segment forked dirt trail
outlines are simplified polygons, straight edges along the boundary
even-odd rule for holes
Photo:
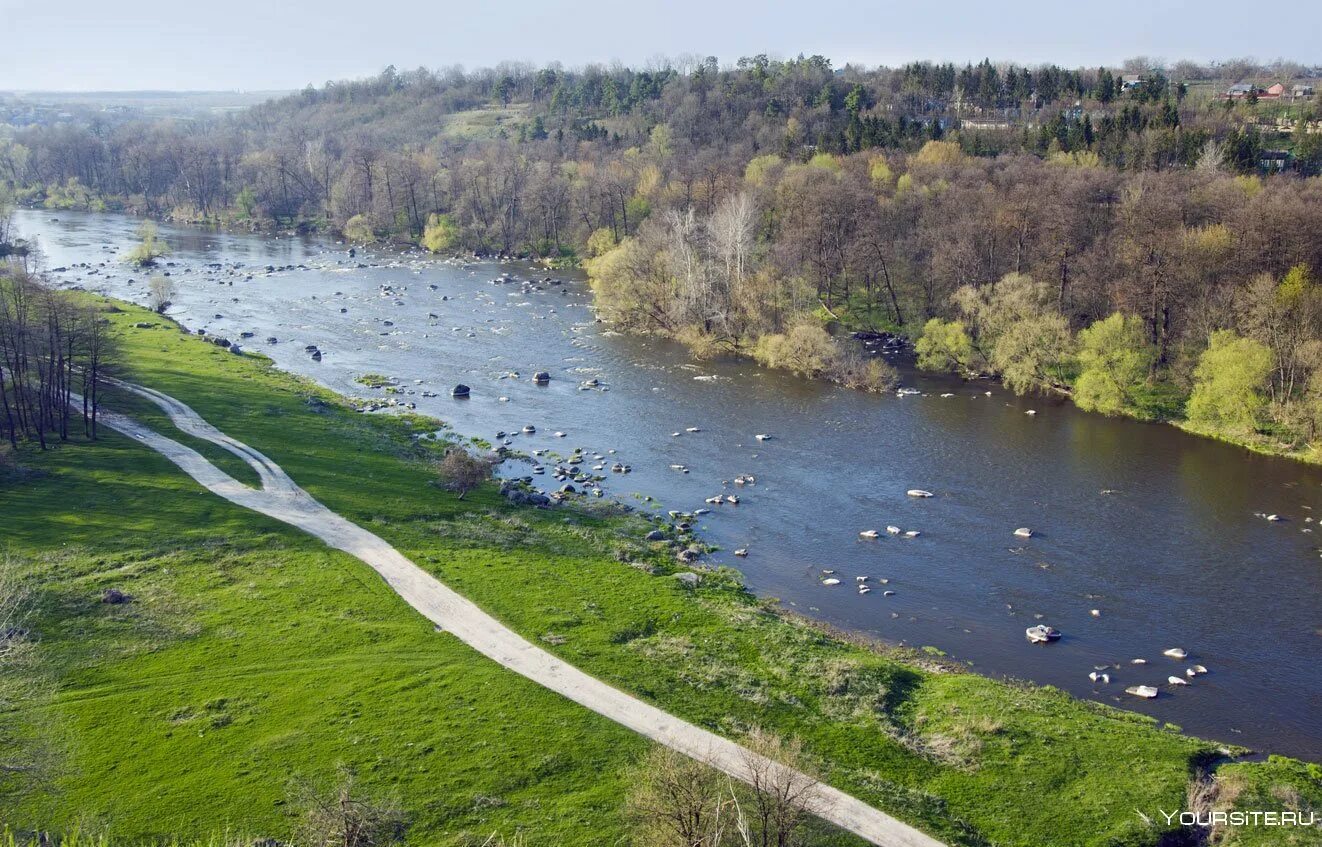
[[[384,540],[329,510],[297,485],[278,465],[256,450],[224,434],[183,403],[159,391],[117,381],[119,386],[158,404],[181,431],[219,445],[247,462],[259,475],[263,488],[252,488],[227,475],[199,453],[123,415],[101,411],[99,421],[163,454],[208,490],[240,506],[290,524],[359,559],[375,570],[399,596],[426,618],[482,654],[529,679],[651,739],[743,781],[784,767],[727,739],[679,719],[606,684],[538,648],[404,557]],[[849,795],[823,784],[813,789],[807,806],[814,814],[877,845],[888,847],[945,847],[940,842]]]

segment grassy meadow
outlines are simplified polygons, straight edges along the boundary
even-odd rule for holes
[[[213,838],[218,833],[286,837],[296,821],[295,788],[329,784],[347,766],[366,792],[396,801],[408,814],[410,843],[464,845],[523,832],[528,846],[630,844],[623,800],[648,742],[484,659],[413,612],[366,566],[293,529],[213,497],[152,451],[106,430],[96,442],[74,441],[43,454],[28,446],[0,476],[0,545],[23,562],[36,588],[39,663],[30,671],[43,694],[18,709],[51,754],[47,779],[0,806],[0,822],[14,829],[105,834],[116,843]],[[853,644],[779,613],[742,590],[734,573],[713,573],[694,591],[668,576],[673,562],[664,544],[646,545],[642,518],[573,507],[540,510],[509,506],[489,487],[461,500],[432,483],[434,449],[417,437],[438,424],[415,416],[358,415],[338,398],[253,356],[234,356],[132,306],[112,313],[127,378],[175,395],[227,433],[266,453],[324,504],[377,533],[515,630],[589,672],[697,724],[734,737],[758,726],[801,739],[824,779],[956,845],[1155,845],[1167,828],[1156,810],[1184,808],[1191,779],[1217,748],[1132,714],[1073,699],[1059,691],[1000,682],[931,665],[907,653]],[[1322,768],[1288,760],[1222,766],[1229,788],[1219,802],[1309,810],[1322,807]],[[114,391],[106,402],[193,446],[245,483],[256,476],[229,453],[182,436],[150,403]],[[1228,845],[1277,845],[1278,831],[1226,832]],[[813,844],[859,843],[822,827]],[[129,604],[102,604],[107,587],[131,594]],[[1296,843],[1322,844],[1315,829]]]

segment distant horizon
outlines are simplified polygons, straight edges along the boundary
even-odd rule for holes
[[[1322,12],[1314,2],[1283,0],[1272,12],[1289,26],[1227,28],[1223,22],[1243,12],[1228,0],[1195,4],[1178,0],[1116,0],[1100,15],[1095,8],[1042,8],[1023,2],[989,7],[971,0],[956,0],[937,17],[917,6],[821,0],[809,11],[781,0],[714,2],[677,0],[665,6],[626,6],[594,0],[555,4],[511,0],[495,9],[448,2],[405,2],[376,18],[348,0],[270,2],[231,0],[222,14],[164,0],[143,0],[129,9],[83,0],[58,5],[27,0],[0,0],[0,16],[9,31],[23,34],[0,55],[0,90],[38,93],[223,92],[286,91],[372,76],[391,64],[399,68],[496,67],[498,54],[537,66],[558,62],[569,68],[597,65],[645,66],[657,56],[716,56],[723,62],[761,53],[781,57],[820,54],[837,66],[895,67],[911,61],[974,63],[986,58],[1023,66],[1112,67],[1137,56],[1202,63],[1248,56],[1268,63],[1284,55],[1308,66],[1322,64],[1314,34],[1322,29]]]
[[[311,87],[319,89],[329,84],[349,82],[372,78],[392,66],[401,72],[415,70],[419,67],[431,72],[442,72],[456,65],[419,66],[409,67],[387,64],[374,71],[335,77],[314,83],[284,86],[210,88],[56,88],[18,87],[0,88],[0,95],[122,96],[141,95],[288,95]],[[1133,59],[1152,58],[1155,66],[1169,70],[1175,64],[1186,62],[1207,66],[1215,66],[1232,62],[1253,62],[1265,67],[1278,62],[1297,64],[1306,70],[1322,72],[1322,62],[1304,61],[1278,57],[1266,62],[1250,56],[1201,60],[1182,57],[1174,60],[1136,55],[1116,61],[1093,64],[1071,64],[1049,61],[1026,61],[985,57],[965,60],[913,58],[894,63],[831,62],[833,68],[853,67],[868,70],[883,68],[896,69],[910,63],[954,64],[957,68],[978,64],[986,59],[996,66],[1011,65],[1030,68],[1054,66],[1070,70],[1088,70],[1103,67],[1116,70]],[[508,59],[488,65],[460,66],[465,74],[512,65],[528,65],[538,68],[554,65],[570,71],[580,71],[590,67],[623,67],[635,70],[652,65],[660,59],[656,58],[637,63],[616,61],[583,63],[572,65],[559,61],[536,62]],[[723,61],[717,56],[721,69],[733,68],[735,61]],[[765,54],[777,61],[788,61],[787,57]],[[829,60],[832,56],[819,53]],[[681,62],[678,58],[668,61]]]

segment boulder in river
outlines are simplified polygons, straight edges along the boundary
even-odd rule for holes
[[[471,392],[470,387],[465,384],[460,383],[455,386],[454,387],[451,392],[452,397],[469,397]]]
[[[1025,633],[1028,640],[1033,643],[1048,643],[1061,639],[1061,633],[1053,627],[1045,625],[1036,625],[1026,629]]]
[[[539,371],[534,374],[533,379],[536,384],[548,384],[551,378],[549,373],[544,371]]]

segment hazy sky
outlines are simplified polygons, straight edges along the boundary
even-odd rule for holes
[[[391,63],[400,68],[492,65],[503,60],[558,61],[567,66],[616,60],[637,65],[659,55],[713,54],[725,62],[760,52],[783,57],[821,52],[840,66],[848,62],[894,64],[913,59],[1051,61],[1069,66],[1114,63],[1134,55],[1202,60],[1243,56],[1322,63],[1322,1],[1282,0],[1256,7],[1237,0],[1090,0],[1046,3],[1021,0],[914,0],[904,3],[833,0],[732,0],[627,0],[557,3],[544,0],[454,3],[443,0],[208,0],[0,0],[0,89],[285,89],[374,73]]]

